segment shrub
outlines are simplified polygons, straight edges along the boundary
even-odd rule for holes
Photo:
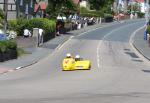
[[[109,14],[105,14],[104,16],[105,20],[105,22],[112,22],[113,20],[113,15]]]
[[[148,25],[147,28],[147,33],[150,34],[150,25]]]
[[[17,57],[17,44],[16,43],[9,40],[4,40],[6,41],[0,41],[0,62],[11,59],[16,59]]]
[[[16,31],[18,36],[22,36],[23,34],[23,30],[26,28],[28,28],[28,20],[24,19],[18,19],[16,20],[12,20],[8,21],[8,28],[9,30],[13,30]]]
[[[139,18],[143,18],[145,15],[145,13],[139,12],[137,12],[137,14]]]
[[[105,14],[101,11],[94,11],[96,10],[91,11],[86,9],[87,8],[81,7],[80,10],[80,15],[83,17],[103,17],[104,15]]]
[[[33,28],[40,28],[44,30],[45,31],[44,36],[44,42],[50,39],[55,37],[55,34],[54,34],[56,27],[56,22],[51,20],[49,20],[45,18],[44,19],[42,18],[36,18],[29,20],[28,25],[28,29],[32,31]]]
[[[56,23],[54,21],[46,19],[47,18],[42,19],[44,18],[34,18],[30,20],[29,19],[28,25],[28,29],[31,30],[34,28],[43,28],[41,29],[45,30],[45,34],[48,34],[50,32],[54,32],[55,31]]]
[[[81,13],[80,15],[83,17],[101,17],[99,15],[91,13]]]
[[[8,24],[8,28],[11,30],[12,30],[16,31],[18,36],[22,36],[23,35],[23,31],[25,28],[30,30],[31,32],[33,29],[34,28],[42,28],[45,32],[44,38],[45,36],[45,38],[49,37],[52,38],[52,35],[49,35],[50,33],[54,33],[56,28],[56,22],[53,20],[49,20],[45,18],[34,18],[30,20],[23,19],[11,20],[10,20]],[[54,35],[53,36],[54,38]]]
[[[8,23],[8,29],[11,30],[17,31],[17,20],[9,20]]]
[[[14,42],[10,40],[3,40],[5,41],[0,41],[0,52],[3,53],[10,49],[16,50],[17,48],[17,44]]]

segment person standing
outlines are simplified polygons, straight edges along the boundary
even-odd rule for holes
[[[39,29],[39,44],[43,44],[43,40],[44,30],[40,28]]]

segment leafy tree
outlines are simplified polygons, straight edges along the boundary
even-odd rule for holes
[[[4,13],[2,9],[0,9],[0,28],[4,27],[3,26],[4,17]]]
[[[110,8],[110,4],[111,4],[115,1],[113,0],[89,0],[89,2],[91,6],[92,9],[100,10],[101,9],[104,7],[105,7],[109,5]]]
[[[72,10],[76,10],[77,6],[74,4],[72,0],[48,0],[49,4],[48,2],[48,6],[46,10],[46,11],[49,15],[54,16],[54,17],[60,13],[64,12],[65,11]]]

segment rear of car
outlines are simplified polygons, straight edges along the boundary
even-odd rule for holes
[[[7,40],[7,36],[5,34],[1,33],[0,34],[0,41]]]

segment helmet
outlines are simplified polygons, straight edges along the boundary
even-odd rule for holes
[[[75,58],[78,59],[81,57],[78,55],[76,55]]]
[[[72,54],[68,53],[67,52],[66,57],[71,57],[71,55]]]

